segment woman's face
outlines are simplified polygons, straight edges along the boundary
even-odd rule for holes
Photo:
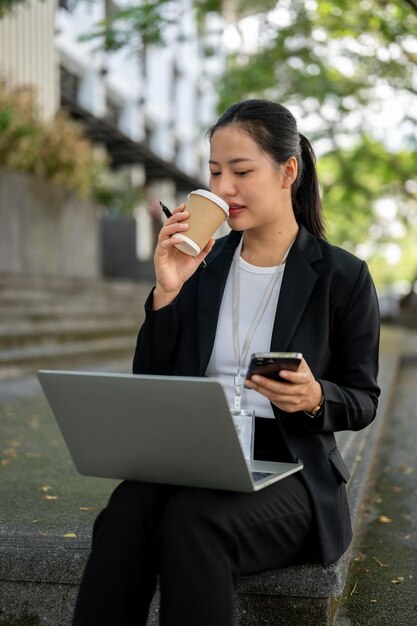
[[[242,231],[253,228],[268,227],[281,222],[290,213],[293,218],[291,199],[291,185],[296,176],[297,170],[296,158],[292,157],[278,168],[270,156],[262,151],[254,140],[244,131],[234,124],[217,129],[212,137],[209,163],[210,169],[210,190],[228,203],[230,209],[228,222],[231,229]]]

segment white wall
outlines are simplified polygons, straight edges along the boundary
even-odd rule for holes
[[[210,88],[213,76],[221,70],[223,63],[222,55],[208,61],[203,59],[200,42],[190,0],[177,1],[179,18],[177,27],[171,27],[167,33],[167,44],[163,47],[149,47],[142,56],[134,49],[126,49],[110,55],[97,50],[97,42],[82,43],[78,39],[81,34],[92,31],[96,22],[104,17],[104,0],[98,0],[93,3],[78,3],[72,13],[60,8],[57,13],[57,35],[55,41],[61,64],[80,78],[79,103],[100,118],[106,114],[106,97],[110,97],[120,108],[119,129],[133,140],[142,141],[147,133],[150,137],[150,147],[157,155],[168,161],[175,161],[179,169],[208,181],[207,166],[208,145],[202,138],[204,131],[215,119],[215,95]],[[177,34],[183,35],[187,40],[178,42]]]
[[[47,119],[53,116],[58,107],[57,73],[56,58],[53,40],[54,32],[55,6],[55,0],[33,0],[26,5],[19,6],[0,20],[0,79],[5,79],[10,86],[33,86],[36,90],[40,111],[43,117]]]

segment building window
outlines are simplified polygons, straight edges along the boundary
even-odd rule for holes
[[[77,102],[78,97],[79,85],[80,81],[79,77],[75,74],[71,72],[66,68],[60,65],[60,83],[61,101],[65,102],[66,101]]]
[[[174,150],[173,161],[178,165],[180,165],[180,157],[181,145],[179,140],[175,137],[173,141],[173,152]]]
[[[108,123],[117,128],[118,126],[121,113],[121,106],[112,98],[107,94],[106,101],[106,112],[105,119]]]
[[[64,9],[68,11],[69,12],[73,12],[76,6],[78,0],[59,0],[59,7]]]
[[[145,124],[145,142],[148,148],[152,149],[154,140],[154,129],[150,127],[150,125],[149,124]]]

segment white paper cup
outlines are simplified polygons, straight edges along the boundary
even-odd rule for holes
[[[181,239],[181,243],[175,244],[178,249],[187,254],[193,256],[197,256],[206,245],[223,222],[227,220],[229,216],[229,208],[227,203],[218,196],[209,191],[199,189],[191,192],[187,198],[186,205],[186,209],[189,213],[189,217],[186,222],[189,227],[185,234],[181,233],[177,233],[173,236],[177,239]]]

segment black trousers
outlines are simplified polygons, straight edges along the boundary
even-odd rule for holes
[[[267,569],[282,567],[308,559],[315,549],[311,504],[307,491],[300,476],[296,474],[254,493],[241,493],[124,481],[114,491],[106,508],[99,514],[94,527],[92,549],[81,584],[72,626],[144,626],[159,575],[161,597],[160,620],[161,626],[233,626],[235,584],[239,576]]]

